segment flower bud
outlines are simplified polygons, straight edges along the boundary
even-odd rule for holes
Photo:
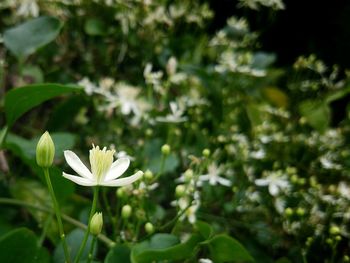
[[[191,181],[194,175],[194,174],[192,169],[187,169],[184,174],[184,179],[186,183],[187,181],[187,183]]]
[[[305,209],[304,209],[300,207],[298,209],[297,207],[296,214],[301,217],[305,215]]]
[[[171,149],[169,145],[168,144],[164,144],[161,148],[161,150],[162,154],[167,155],[169,154]]]
[[[186,189],[184,185],[180,184],[181,185],[176,186],[175,191],[176,197],[182,197],[185,193]]]
[[[43,168],[48,168],[52,165],[55,153],[55,148],[54,143],[49,133],[46,131],[41,137],[37,145],[36,150],[36,159],[38,166],[42,167]]]
[[[205,148],[202,152],[202,155],[207,158],[210,156],[210,150],[206,148],[206,150]]]
[[[152,223],[148,222],[144,225],[146,226],[144,227],[147,234],[152,234],[154,231],[154,227]]]
[[[126,219],[130,217],[132,212],[132,207],[129,205],[125,205],[122,207],[122,211],[121,213],[123,218]]]
[[[144,178],[149,181],[153,179],[153,175],[152,171],[148,170],[146,170],[144,174]]]
[[[125,190],[123,187],[121,187],[117,189],[116,192],[117,197],[121,198],[125,197],[125,193],[126,195]]]
[[[96,212],[93,216],[90,223],[90,233],[97,236],[98,235],[100,234],[102,229],[103,223],[103,217],[101,212]]]
[[[332,226],[331,228],[330,226],[329,233],[332,235],[339,235],[340,234],[340,230],[338,226]]]
[[[293,209],[289,207],[288,207],[284,210],[284,214],[288,217],[292,216],[293,214]]]

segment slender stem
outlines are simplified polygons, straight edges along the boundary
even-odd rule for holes
[[[0,198],[0,204],[6,204],[25,207],[38,210],[44,212],[45,212],[50,214],[54,212],[48,207],[41,206],[15,199],[7,198]],[[71,224],[81,229],[86,230],[88,226],[75,219],[67,215],[63,214],[62,215],[62,219]],[[104,243],[109,247],[113,247],[115,244],[115,242],[106,236],[102,234],[98,234],[98,239]]]
[[[61,240],[65,256],[66,262],[71,262],[71,261],[65,237],[62,221],[61,217],[61,213],[58,205],[51,182],[48,168],[45,168],[43,169],[47,185],[52,199],[54,210],[55,211],[58,225],[59,233]]]
[[[115,220],[112,214],[111,208],[108,201],[107,197],[106,188],[104,188],[102,192],[102,197],[104,205],[104,207],[106,207],[107,214],[110,221],[112,225],[112,234],[114,238],[116,232],[115,225]]]
[[[93,238],[90,248],[89,252],[88,257],[87,263],[91,263],[91,262],[93,258],[93,252],[95,245],[97,237],[94,235]]]
[[[74,262],[76,263],[80,260],[82,253],[83,252],[90,233],[90,224],[92,217],[94,214],[96,209],[98,196],[99,188],[99,186],[95,186],[94,188],[94,192],[92,205],[88,221],[88,226],[85,233],[84,238],[82,242],[77,255]]]
[[[45,221],[45,223],[43,227],[42,233],[37,243],[38,243],[38,247],[41,247],[43,242],[44,242],[48,228],[49,227],[52,220],[53,213],[50,213],[47,217]]]

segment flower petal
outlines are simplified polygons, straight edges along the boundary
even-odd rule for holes
[[[110,169],[107,173],[103,181],[108,181],[113,180],[121,176],[127,169],[129,167],[130,161],[128,158],[120,158],[113,163]]]
[[[76,173],[85,178],[88,179],[92,180],[93,179],[93,175],[92,174],[89,170],[82,162],[79,158],[74,152],[67,150],[63,152],[65,153],[64,154],[65,158],[68,164]]]
[[[93,186],[97,185],[97,183],[93,181],[86,178],[81,177],[77,176],[76,176],[69,174],[63,172],[63,177],[70,180],[79,185],[86,186]]]
[[[217,180],[221,185],[229,187],[232,185],[232,182],[228,179],[222,177],[218,177]]]
[[[142,177],[143,173],[142,171],[138,171],[138,172],[131,176],[119,179],[112,180],[108,181],[104,181],[100,183],[100,185],[105,186],[115,187],[118,186],[124,186],[130,184],[134,182]]]

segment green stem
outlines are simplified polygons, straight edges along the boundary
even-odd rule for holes
[[[10,205],[21,206],[33,209],[44,212],[50,214],[54,212],[48,207],[41,206],[15,199],[7,198],[0,198],[0,204],[6,204]],[[63,214],[62,215],[62,219],[67,222],[81,229],[86,230],[88,226],[75,219],[67,215]],[[115,242],[106,236],[102,234],[98,234],[98,239],[104,243],[110,248],[114,246]]]
[[[57,220],[59,233],[61,240],[65,256],[66,262],[71,262],[71,261],[65,237],[62,221],[61,217],[61,213],[58,205],[51,182],[48,168],[44,168],[43,170],[44,172],[45,178],[51,197],[53,203],[54,211],[55,211]]]
[[[88,257],[87,263],[91,263],[91,262],[93,258],[93,252],[95,245],[97,237],[94,235],[93,238],[90,248],[89,252]]]
[[[115,220],[112,214],[111,208],[108,201],[107,197],[106,188],[105,188],[103,189],[102,190],[102,197],[104,205],[106,208],[107,214],[110,221],[112,225],[112,234],[114,238],[116,232],[115,225]]]
[[[77,255],[74,262],[76,263],[79,262],[80,259],[83,251],[86,245],[90,232],[90,224],[92,217],[94,214],[96,209],[98,196],[99,188],[99,186],[95,186],[94,191],[93,200],[91,209],[88,221],[88,226],[85,233],[84,238],[82,242]]]
[[[38,247],[41,247],[45,239],[48,228],[49,227],[52,220],[52,218],[53,214],[51,213],[47,216],[47,220],[46,218],[45,223],[43,227],[42,233],[38,241]]]

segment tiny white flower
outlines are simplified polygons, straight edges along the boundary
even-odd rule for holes
[[[219,175],[222,171],[222,166],[219,166],[219,167],[214,163],[213,163],[208,166],[208,174],[203,175],[199,176],[199,180],[202,181],[209,181],[209,184],[214,186],[218,184],[229,187],[232,185],[232,182],[226,178],[222,177],[219,176]]]
[[[255,180],[255,184],[259,186],[268,186],[269,192],[272,196],[275,196],[279,194],[280,190],[286,189],[289,188],[290,185],[285,176],[281,175],[279,172],[275,172],[264,178]]]
[[[155,119],[159,122],[172,123],[180,123],[188,120],[186,116],[182,117],[184,113],[185,109],[185,105],[182,103],[170,102],[170,106],[171,114],[166,115],[165,117],[158,117]]]
[[[64,151],[64,155],[66,160],[68,164],[79,176],[72,175],[67,173],[63,172],[63,176],[68,179],[80,185],[85,186],[95,186],[97,185],[114,187],[119,186],[124,186],[132,183],[142,177],[143,173],[142,171],[139,171],[133,175],[128,177],[117,179],[119,177],[126,171],[129,166],[130,162],[129,158],[123,158],[117,159],[114,163],[113,160],[114,150],[106,150],[105,146],[101,151],[98,145],[96,148],[93,144],[93,147],[90,151],[90,156],[91,173],[89,170],[82,162],[77,155],[73,152],[68,150]]]

